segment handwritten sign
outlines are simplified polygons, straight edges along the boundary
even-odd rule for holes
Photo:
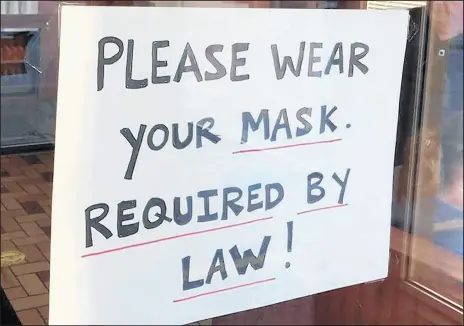
[[[59,82],[52,229],[50,320],[51,324],[181,324],[272,304],[387,276],[393,163],[400,85],[407,30],[408,14],[402,11],[355,11],[177,8],[119,8],[64,6],[61,15]]]

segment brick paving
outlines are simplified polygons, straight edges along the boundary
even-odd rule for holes
[[[1,252],[10,251],[19,251],[25,255],[25,259],[12,265],[1,267],[1,284],[5,292],[23,325],[45,325],[48,321],[48,291],[50,276],[49,270],[51,221],[50,217],[53,169],[53,152],[20,156],[16,155],[1,156]]]
[[[48,291],[50,279],[50,264],[51,203],[53,172],[53,152],[33,154],[1,156],[1,172],[0,176],[1,202],[1,252],[12,251],[18,251],[26,255],[24,260],[11,265],[1,267],[1,285],[23,325],[48,325],[48,308],[49,300]],[[211,325],[211,320],[192,323],[194,325]]]

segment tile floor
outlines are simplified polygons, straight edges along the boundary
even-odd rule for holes
[[[50,256],[51,204],[53,169],[53,152],[25,155],[15,155],[1,156],[1,248],[2,256],[6,253],[19,252],[23,254],[24,260],[13,262],[11,259],[6,263],[2,257],[1,284],[5,292],[23,325],[44,325],[48,323],[48,291],[50,279],[49,266]],[[211,319],[192,324],[199,325],[211,325]]]
[[[1,157],[1,250],[2,254],[9,251],[18,251],[24,254],[24,260],[15,262],[11,265],[5,264],[2,260],[1,275],[1,284],[20,320],[23,324],[45,325],[48,320],[48,300],[50,245],[50,230],[51,221],[50,217],[53,170],[53,153],[42,153],[24,156],[14,155]]]

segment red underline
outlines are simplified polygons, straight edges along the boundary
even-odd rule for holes
[[[277,278],[270,278],[268,279],[267,279],[250,283],[234,286],[214,291],[207,292],[192,296],[179,299],[173,300],[173,303],[181,302],[205,296],[214,294],[228,291],[236,289],[250,286],[268,282],[273,281]]]
[[[297,213],[297,215],[300,215],[313,212],[324,210],[326,210],[330,209],[343,207],[349,205],[347,204],[339,204],[341,205],[336,205],[330,206],[319,208],[303,211]]]
[[[273,147],[254,149],[250,149],[235,151],[231,153],[233,154],[237,154],[253,152],[257,152],[273,150],[274,150],[297,147],[314,145],[328,143],[332,143],[337,142],[343,140],[340,138],[336,139],[323,141],[311,142],[287,145]]]
[[[81,258],[84,258],[92,256],[96,256],[127,249],[137,247],[139,247],[155,243],[171,240],[184,237],[201,234],[212,232],[220,230],[225,229],[236,227],[268,220],[273,218],[272,215],[271,217],[267,217],[248,221],[229,225],[225,226],[208,229],[205,230],[192,232],[168,237],[149,241],[130,245],[111,249],[82,255]]]

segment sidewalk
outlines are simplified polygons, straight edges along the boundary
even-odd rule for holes
[[[50,243],[50,220],[53,167],[53,153],[39,153],[41,154],[24,156],[14,155],[1,157],[1,250],[2,254],[1,285],[5,292],[23,325],[45,325],[48,320],[48,302]]]
[[[53,152],[37,154],[1,156],[1,250],[2,254],[1,285],[23,325],[44,325],[48,323],[48,307],[49,299],[48,292],[50,277],[49,269],[50,253],[51,214],[51,202],[53,171]],[[191,324],[195,325],[211,325],[211,320],[207,320]]]

